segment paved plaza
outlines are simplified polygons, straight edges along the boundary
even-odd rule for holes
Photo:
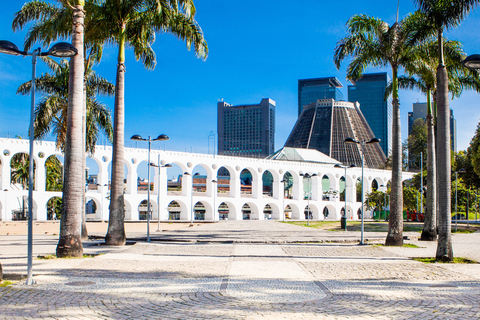
[[[407,232],[408,242],[420,248],[396,248],[373,245],[384,240],[385,232],[365,233],[369,245],[359,246],[360,232],[319,230],[271,221],[222,221],[218,223],[197,224],[193,227],[162,224],[163,232],[155,232],[156,225],[152,225],[151,243],[145,242],[145,224],[137,223],[134,228],[127,229],[127,237],[132,240],[125,247],[107,247],[102,245],[102,240],[94,238],[85,242],[85,252],[94,257],[79,259],[34,259],[34,286],[27,286],[21,281],[0,290],[0,319],[480,319],[480,269],[478,264],[426,264],[412,260],[411,257],[434,257],[437,243],[418,242],[419,233]],[[6,276],[26,273],[26,237],[23,233],[0,233],[0,259]],[[470,234],[452,234],[455,255],[480,261],[480,232]],[[59,237],[48,231],[34,233],[34,256],[47,256],[54,253]],[[91,235],[101,237],[105,234],[92,228]]]

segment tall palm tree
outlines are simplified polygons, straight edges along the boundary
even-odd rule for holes
[[[114,117],[114,135],[113,144],[110,209],[109,224],[105,242],[110,245],[124,245],[126,239],[124,225],[124,135],[125,51],[127,46],[133,48],[136,59],[141,59],[144,67],[151,70],[155,67],[155,54],[151,46],[155,39],[155,33],[168,32],[185,41],[189,50],[192,45],[195,53],[204,60],[207,56],[208,48],[201,29],[194,19],[195,11],[193,0],[105,0],[101,5],[98,15],[95,20],[95,30],[99,31],[97,35],[99,40],[118,45],[118,62],[117,66]]]
[[[432,41],[427,43],[417,46],[412,54],[416,58],[405,68],[408,75],[399,77],[398,84],[400,89],[416,89],[426,94],[427,98],[427,115],[426,119],[427,125],[427,204],[427,208],[421,240],[428,241],[435,241],[437,238],[437,221],[436,217],[437,209],[436,184],[435,143],[435,132],[434,128],[435,118],[434,105],[431,100],[432,94],[435,102],[437,85],[436,72],[436,68],[438,53],[438,45],[437,41]],[[480,82],[477,72],[467,69],[462,66],[462,62],[465,56],[460,43],[456,41],[444,41],[444,54],[446,67],[450,81],[448,85],[452,98],[459,97],[464,89],[469,89],[480,90]],[[386,97],[391,93],[391,84],[386,89]]]
[[[436,91],[437,114],[437,171],[439,184],[438,189],[439,222],[438,225],[438,240],[436,256],[436,260],[447,261],[453,261],[453,254],[451,238],[451,157],[450,134],[450,115],[448,93],[448,75],[444,61],[443,40],[443,30],[457,26],[480,1],[480,0],[414,0],[422,12],[426,14],[432,30],[437,33],[438,43],[437,92]]]
[[[34,131],[35,140],[45,138],[52,130],[56,137],[56,147],[65,152],[65,141],[67,129],[67,116],[68,96],[69,74],[69,63],[65,59],[58,62],[48,57],[42,57],[53,74],[45,73],[36,79],[36,91],[40,93],[44,96],[35,108]],[[86,151],[93,155],[101,130],[111,141],[113,134],[111,116],[107,106],[98,101],[96,98],[98,94],[112,96],[114,92],[114,85],[98,75],[92,70],[90,65],[90,69],[86,69],[85,82],[87,127],[86,138],[88,142],[86,145]],[[16,92],[26,95],[30,93],[31,87],[31,81],[22,84]]]
[[[402,20],[391,25],[379,19],[365,15],[354,15],[347,21],[347,36],[337,42],[334,55],[334,61],[338,69],[345,58],[352,56],[352,61],[348,64],[347,78],[353,81],[360,78],[365,69],[369,66],[378,67],[385,67],[390,66],[392,71],[393,95],[393,121],[392,130],[393,134],[392,149],[392,174],[390,216],[388,232],[385,244],[395,246],[403,246],[403,199],[402,176],[402,150],[397,79],[399,68],[407,64],[411,59],[410,53],[414,45],[422,39],[417,33],[422,18],[419,13],[409,15]]]
[[[16,13],[12,25],[14,31],[21,29],[29,22],[36,21],[29,31],[25,43],[25,48],[28,49],[37,41],[41,40],[47,48],[52,41],[70,36],[75,25],[74,21],[78,16],[75,12],[81,12],[81,22],[86,27],[82,28],[86,41],[81,40],[84,45],[84,52],[90,52],[85,61],[87,71],[90,64],[100,62],[102,52],[100,43],[95,42],[97,31],[89,27],[90,21],[89,17],[93,16],[93,14],[98,7],[96,0],[57,0],[59,6],[46,1],[38,0],[34,0],[25,4],[20,11]],[[84,99],[82,115],[82,146],[86,144],[85,133],[86,135],[86,94],[84,91]],[[87,233],[85,221],[84,198],[85,200],[85,189],[82,187],[82,230],[81,228],[82,239],[87,238]],[[81,158],[83,159],[82,172],[85,172],[86,164],[85,148],[82,148],[82,153]],[[90,13],[85,18],[84,11],[85,10]],[[80,11],[76,10],[81,7]],[[72,6],[72,4],[80,6]]]

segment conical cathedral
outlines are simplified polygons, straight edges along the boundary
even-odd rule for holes
[[[359,167],[361,166],[361,155],[362,149],[360,144],[344,144],[345,138],[352,138],[357,141],[370,141],[374,135],[363,115],[358,102],[335,101],[334,99],[321,99],[307,105],[305,105],[296,123],[285,144],[285,147],[311,149],[315,149],[341,162],[345,165],[349,165],[353,164]],[[372,144],[364,144],[364,166],[371,168],[383,168],[385,165],[386,157],[381,147],[377,142]]]

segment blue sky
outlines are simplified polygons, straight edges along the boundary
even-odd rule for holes
[[[262,98],[270,98],[276,101],[276,149],[282,148],[297,119],[297,79],[335,76],[342,82],[344,95],[349,82],[345,79],[347,60],[339,71],[333,65],[333,53],[336,42],[345,35],[345,24],[349,17],[359,12],[380,18],[391,24],[395,21],[397,0],[345,1],[340,2],[312,0],[291,1],[281,0],[196,0],[197,13],[196,18],[203,30],[211,52],[206,62],[196,58],[193,52],[187,50],[184,43],[169,35],[159,34],[153,47],[157,56],[157,64],[154,71],[145,70],[141,63],[135,60],[131,51],[127,51],[125,104],[126,108],[125,128],[126,146],[135,146],[128,138],[134,134],[155,137],[163,132],[171,138],[168,142],[156,143],[152,147],[170,150],[206,153],[208,148],[208,137],[211,131],[216,131],[216,102],[221,98],[233,105],[259,103]],[[31,59],[0,54],[0,137],[20,135],[26,139],[28,132],[30,98],[15,94],[17,87],[31,77]],[[465,92],[461,98],[450,102],[457,122],[457,140],[459,151],[467,148],[479,122],[480,106],[477,92]],[[480,8],[469,15],[459,28],[447,32],[448,38],[462,41],[467,54],[480,53],[480,34],[477,30],[480,20]],[[12,33],[11,24],[14,13],[20,9],[24,1],[13,0],[2,4],[0,15],[1,39],[12,41],[22,48],[26,31]],[[402,140],[407,138],[407,112],[412,110],[412,103],[427,100],[420,92],[402,92],[400,94],[401,110]],[[102,62],[96,69],[97,73],[115,83],[117,50],[113,47],[107,47]],[[415,10],[412,0],[400,0],[400,18]],[[37,74],[47,71],[40,61],[37,70]],[[101,98],[104,102],[113,108],[113,99]],[[391,74],[390,70],[369,69],[368,72],[386,71]]]

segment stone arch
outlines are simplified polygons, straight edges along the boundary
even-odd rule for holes
[[[271,213],[270,219],[275,220],[281,220],[283,219],[283,215],[282,214],[281,209],[277,204],[270,202],[265,205],[264,210],[265,212],[265,208],[267,205],[270,206],[270,215]]]
[[[190,213],[189,209],[183,201],[176,199],[175,199],[168,204],[167,209],[169,213],[169,217],[168,220],[190,220]]]
[[[218,208],[219,220],[238,220],[237,217],[235,210],[235,207],[232,202],[226,201],[219,204]]]
[[[193,208],[194,214],[194,220],[206,220],[205,218],[207,210],[206,211],[206,207],[202,201],[197,201],[194,206]]]
[[[335,207],[336,206],[330,205],[332,204],[327,204],[323,209],[322,211],[324,220],[340,220],[341,216],[340,211],[337,211]]]
[[[252,197],[255,178],[255,171],[247,168],[244,168],[240,173],[240,186],[241,196],[244,197],[250,198]]]
[[[125,198],[124,199],[124,204],[125,216],[125,220],[132,221],[130,220],[134,220],[133,217],[133,212],[131,203]]]
[[[11,183],[16,185],[24,190],[28,190],[29,180],[29,154],[25,152],[18,152],[13,154],[10,161],[10,169]],[[34,190],[36,190],[35,185],[36,174],[37,166],[37,162],[34,156],[34,171],[33,182]],[[15,174],[15,180],[13,178]]]
[[[171,167],[168,167],[166,172],[167,176],[167,194],[170,196],[179,196],[183,195],[185,189],[183,186],[184,181],[183,177],[183,173],[186,172],[186,166],[178,162],[170,162]],[[186,195],[186,190],[185,193]]]
[[[300,209],[296,204],[292,203],[287,203],[286,206],[289,206],[291,210],[291,212],[290,219],[297,220],[303,220],[304,216],[303,210],[302,213]]]
[[[321,186],[322,200],[327,201],[331,201],[338,196],[338,191],[339,187],[337,185],[337,180],[333,174],[331,173],[327,173],[322,176],[321,181]]]
[[[217,171],[217,195],[221,197],[230,197],[231,192],[232,188],[232,181],[234,181],[235,173],[234,169],[226,166],[221,166]]]
[[[356,198],[355,196],[356,202],[362,202],[362,184],[361,177],[358,177],[355,182]]]
[[[308,219],[311,220],[321,220],[321,218],[319,214],[319,210],[316,204],[311,202],[305,206],[303,211],[303,215],[302,219],[308,220],[307,219],[308,207],[309,209],[310,207],[310,216]]]
[[[211,188],[212,173],[209,167],[203,164],[197,164],[192,170],[193,175],[192,186],[192,192],[197,196],[201,196],[205,195],[208,191],[209,185]]]
[[[63,164],[57,155],[53,154],[46,159],[44,164],[45,174],[45,191],[63,191]]]
[[[265,170],[262,175],[262,191],[263,197],[268,197],[272,198],[274,195],[273,186],[274,188],[274,177],[270,170]]]
[[[346,218],[349,219],[353,219],[354,217],[353,212],[354,212],[351,206],[347,204],[347,213]],[[340,210],[340,217],[343,217],[344,215],[345,208],[344,204],[343,204]]]
[[[87,195],[85,202],[85,216],[86,220],[101,220],[102,218],[102,211],[103,209],[99,200],[93,197],[88,197]]]
[[[259,214],[260,214],[257,206],[252,202],[246,202],[242,207],[242,216],[243,220],[259,220]]]
[[[46,203],[46,219],[49,220],[61,220],[61,216],[62,198],[58,196],[53,196],[48,199]]]
[[[283,183],[284,197],[286,199],[293,199],[294,180],[294,176],[288,171],[286,172],[285,172],[282,179]],[[297,178],[297,186],[298,184],[298,175]]]

